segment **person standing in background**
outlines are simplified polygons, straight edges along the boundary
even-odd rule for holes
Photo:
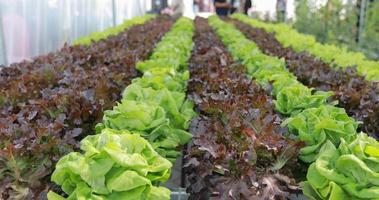
[[[194,0],[193,3],[193,9],[195,13],[201,12],[200,11],[202,1],[200,0]]]
[[[244,4],[241,4],[244,6],[243,11],[243,12],[246,16],[248,14],[248,10],[252,7],[252,1],[250,0],[243,0],[244,2]]]
[[[233,4],[232,4],[236,10],[237,11],[235,12],[247,14],[248,10],[251,8],[252,4],[251,0],[232,0]],[[234,13],[235,11],[231,11],[231,13]]]
[[[231,0],[230,2],[230,6],[229,13],[232,14],[236,12],[239,12],[240,10],[239,11],[240,7],[240,0]]]
[[[27,23],[26,17],[14,12],[9,11],[9,13],[5,13],[0,20],[2,20],[2,28],[3,38],[5,42],[0,47],[1,48],[5,47],[4,51],[5,55],[3,55],[7,63],[4,62],[3,64],[8,64],[16,62],[20,62],[32,56],[31,47],[31,42],[30,38],[31,34]]]
[[[214,8],[213,1],[215,0],[194,0],[194,7],[198,7],[193,9],[195,10],[193,11],[197,12],[195,11],[202,12],[214,12]]]
[[[232,6],[225,0],[215,0],[214,3],[215,8],[216,12],[216,14],[220,16],[224,16],[228,15],[229,9]]]
[[[178,17],[183,15],[184,11],[184,4],[183,0],[172,0],[172,1],[171,5],[164,9],[163,9],[161,13],[164,14],[168,14],[172,16]]]
[[[162,10],[168,6],[167,0],[153,0],[151,1],[152,5],[152,8],[150,12],[149,10],[149,13],[153,13],[157,14],[161,13]]]
[[[286,0],[277,0],[276,8],[277,16],[277,21],[280,22],[285,22],[286,18],[286,7],[287,3]]]

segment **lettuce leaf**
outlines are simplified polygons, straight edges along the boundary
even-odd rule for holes
[[[134,134],[128,131],[118,131],[110,129],[104,129],[100,134],[89,136],[82,140],[81,145],[81,149],[86,153],[82,154],[73,152],[65,156],[57,163],[56,168],[51,178],[53,182],[62,186],[62,190],[69,195],[68,199],[119,199],[115,196],[124,197],[129,197],[126,199],[135,199],[131,196],[138,197],[167,194],[166,189],[160,188],[151,189],[156,183],[166,181],[169,177],[172,164],[167,160],[158,154],[148,142],[137,134]],[[61,198],[52,192],[49,199],[57,199]],[[158,194],[148,194],[154,192]]]
[[[165,110],[157,104],[150,104],[146,102],[123,99],[122,101],[111,110],[104,111],[103,122],[97,125],[96,128],[97,132],[101,131],[104,127],[120,130],[143,131],[147,130],[151,130],[163,124],[168,123]]]
[[[140,86],[145,88],[150,87],[156,90],[166,88],[171,91],[176,91],[180,92],[185,90],[187,86],[187,82],[189,78],[189,72],[188,70],[184,71],[181,73],[176,72],[174,68],[164,67],[166,68],[153,68],[149,70],[144,72],[144,75],[140,78],[133,79],[132,83],[134,83],[140,85]]]
[[[149,71],[155,68],[161,69],[166,68],[172,68],[180,72],[186,70],[187,62],[190,56],[193,45],[192,38],[194,27],[192,21],[186,18],[181,18],[173,25],[172,29],[173,31],[168,32],[157,45],[154,52],[149,60],[137,63],[136,68],[143,72]]]
[[[275,106],[278,111],[284,114],[292,114],[297,111],[300,111],[305,109],[314,107],[318,107],[326,103],[329,97],[333,95],[333,92],[328,92],[318,91],[312,94],[312,90],[301,84],[294,82],[286,82],[282,85],[283,80],[287,79],[280,79],[274,83],[274,91],[278,91],[276,97]],[[284,84],[292,84],[289,86],[283,87]],[[276,89],[279,85],[280,89]]]
[[[110,128],[120,130],[128,129],[142,136],[150,142],[158,153],[173,162],[180,154],[176,149],[178,146],[186,144],[191,138],[191,134],[184,130],[188,128],[190,119],[195,115],[193,108],[193,103],[185,99],[185,94],[181,92],[171,91],[165,88],[155,90],[151,87],[143,88],[139,84],[133,83],[125,89],[121,103],[113,108],[113,110],[104,112],[103,122],[96,127],[98,132],[105,128]]]
[[[148,87],[149,88],[144,88],[137,84],[130,84],[125,90],[123,94],[123,100],[128,100],[132,101],[145,102],[152,105],[156,104],[163,108],[166,112],[166,115],[171,125],[176,128],[184,129],[188,129],[189,121],[195,114],[193,110],[193,104],[191,101],[185,100],[185,93],[182,92],[170,91],[168,89],[164,88],[158,90]]]
[[[298,114],[285,120],[282,124],[282,126],[287,126],[290,132],[297,135],[298,139],[305,142],[307,146],[300,150],[300,158],[306,162],[311,162],[315,160],[322,145],[328,140],[337,146],[340,144],[342,138],[346,141],[352,141],[356,137],[358,122],[348,116],[344,110],[344,109],[329,105],[323,105],[317,108],[309,108]]]
[[[340,145],[337,149],[332,142],[327,141],[320,151],[320,157],[309,167],[307,175],[307,181],[303,183],[303,193],[313,199],[328,199],[332,200],[347,199],[378,199],[379,195],[379,142],[363,133],[361,133],[355,140],[348,144],[343,138]]]

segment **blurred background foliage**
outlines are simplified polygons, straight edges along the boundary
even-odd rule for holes
[[[342,46],[355,51],[361,51],[370,59],[379,60],[379,0],[328,0],[321,4],[316,0],[295,0],[295,13],[296,19],[292,25],[300,32],[314,35],[319,42]]]

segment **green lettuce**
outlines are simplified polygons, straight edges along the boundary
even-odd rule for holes
[[[192,37],[194,28],[193,23],[190,19],[185,18],[181,18],[173,25],[172,29],[173,31],[168,32],[157,45],[154,51],[149,60],[137,63],[136,68],[142,72],[149,71],[155,68],[161,69],[166,68],[172,68],[179,72],[186,70],[188,58],[191,56],[191,52],[193,45]]]
[[[305,147],[300,150],[300,158],[304,161],[310,163],[315,161],[308,170],[307,181],[302,186],[303,192],[312,199],[328,199],[333,200],[356,199],[379,199],[378,175],[379,169],[379,153],[378,142],[364,134],[357,137],[357,129],[358,123],[348,116],[344,109],[335,107],[334,102],[327,104],[328,98],[333,94],[329,92],[316,92],[298,82],[294,76],[285,69],[284,62],[277,58],[268,56],[257,50],[256,44],[248,40],[230,24],[222,21],[217,16],[213,16],[208,19],[210,24],[230,51],[235,59],[246,65],[248,73],[264,86],[272,82],[272,92],[276,99],[276,108],[280,113],[291,115],[282,125],[288,127],[290,132],[294,134],[298,140],[304,141]],[[310,48],[314,46],[315,42],[314,38],[295,33],[290,36],[284,36],[285,32],[291,33],[291,29],[285,25],[273,25],[249,19],[241,14],[232,16],[245,22],[249,21],[259,27],[263,27],[267,30],[274,31],[278,28],[282,29],[283,33],[280,37],[279,41],[283,40],[284,46],[291,46],[296,50],[300,50],[304,47]],[[365,74],[369,74],[372,78],[376,76],[376,63],[370,63],[366,62],[364,66],[360,65],[361,61],[357,61],[358,68],[361,72],[365,70]],[[325,46],[318,46],[320,53],[337,52],[331,55],[339,55],[338,48]],[[345,62],[352,63],[354,59],[342,60],[343,57],[339,57],[339,63]],[[336,56],[323,57],[336,63]],[[359,60],[360,54],[348,54]]]
[[[174,68],[164,67],[166,68],[154,68],[144,72],[144,75],[140,78],[136,78],[132,80],[132,83],[138,84],[142,87],[146,88],[150,87],[156,90],[166,88],[171,91],[179,91],[177,92],[184,91],[187,87],[187,82],[189,78],[189,71],[187,70],[180,73],[176,72]]]
[[[284,61],[282,59],[278,59],[273,57],[270,57],[261,53],[257,53],[254,55],[252,54],[248,56],[244,57],[244,61],[243,62],[247,69],[247,73],[253,75],[257,80],[257,81],[261,83],[271,81],[271,76],[276,75],[289,75],[290,73],[286,70]],[[294,79],[296,78],[292,76]]]
[[[175,58],[159,58],[157,59],[151,60],[147,60],[142,62],[138,62],[136,65],[136,69],[137,69],[140,71],[144,72],[148,70],[155,69],[173,68],[177,71],[180,67],[180,61]]]
[[[113,108],[113,110],[108,110],[104,111],[103,122],[97,125],[96,128],[97,132],[101,131],[104,127],[120,130],[143,131],[151,130],[163,124],[168,123],[168,119],[165,111],[162,107],[157,104],[149,104],[148,102],[138,101],[124,99]]]
[[[195,114],[193,110],[193,103],[187,100],[184,92],[169,91],[168,89],[164,88],[155,91],[152,87],[144,88],[137,84],[130,84],[125,90],[123,94],[123,101],[130,101],[145,102],[150,105],[158,105],[164,109],[171,125],[176,128],[184,129],[188,129],[189,121]]]
[[[192,49],[192,45],[193,25],[191,20],[184,18],[180,18],[173,26],[172,30],[166,34],[158,44],[153,54],[149,60],[137,63],[137,68],[145,74],[141,77],[133,80],[131,85],[126,88],[123,93],[121,102],[116,105],[112,110],[104,112],[103,122],[96,126],[97,133],[106,128],[110,128],[120,130],[126,129],[140,135],[149,141],[158,153],[173,162],[181,153],[177,151],[177,147],[186,143],[191,139],[191,134],[185,131],[189,126],[189,120],[196,115],[193,109],[193,103],[186,99],[185,93],[187,82],[189,78],[189,72],[185,68]]]
[[[312,90],[301,84],[300,83],[296,84],[296,82],[290,83],[292,85],[283,88],[282,80],[287,81],[284,83],[288,84],[288,80],[280,79],[274,83],[274,91],[278,91],[276,97],[275,106],[278,111],[284,114],[293,114],[297,112],[305,109],[314,107],[318,107],[326,103],[328,98],[334,94],[331,92],[316,91],[313,95]],[[282,88],[279,90],[275,88],[278,86]]]
[[[285,47],[292,47],[296,52],[306,51],[315,56],[319,58],[337,68],[343,68],[352,66],[356,67],[359,74],[365,76],[366,80],[373,81],[379,80],[379,62],[375,61],[371,61],[366,58],[361,52],[352,52],[344,47],[339,47],[332,45],[326,44],[322,44],[317,42],[314,36],[301,34],[297,31],[289,26],[285,24],[271,24],[262,22],[248,17],[244,15],[239,14],[235,14],[231,17],[256,27],[262,28],[269,32],[275,32],[275,36],[278,41]]]
[[[340,145],[337,149],[332,142],[327,141],[320,151],[320,155],[316,161],[309,167],[307,175],[307,181],[303,183],[303,193],[312,199],[327,199],[331,200],[354,199],[379,199],[379,142],[363,133],[361,133],[355,140],[349,143],[342,139]]]
[[[170,199],[170,191],[158,185],[168,180],[172,164],[181,153],[177,150],[178,146],[187,143],[191,138],[191,134],[185,131],[189,125],[189,121],[195,114],[193,110],[193,103],[185,99],[185,91],[189,77],[189,73],[187,69],[187,61],[190,57],[193,44],[192,39],[194,27],[192,20],[185,18],[180,18],[158,44],[153,54],[149,60],[137,64],[136,68],[145,73],[142,77],[133,80],[131,85],[124,90],[122,100],[112,109],[104,112],[103,121],[96,126],[97,135],[88,136],[81,141],[81,149],[84,153],[71,153],[60,159],[51,178],[53,182],[61,186],[63,191],[68,195],[67,199],[119,200],[118,199],[133,200],[137,199],[160,200]],[[115,33],[116,29],[111,29],[105,33],[89,37],[84,43],[103,38],[107,35]],[[47,194],[49,200],[61,200],[65,198],[51,191]],[[130,25],[125,24],[124,28]]]
[[[265,85],[269,82],[273,82],[273,93],[276,97],[275,105],[278,111],[284,114],[292,114],[308,108],[319,106],[326,103],[328,99],[333,93],[331,92],[322,92],[320,91],[313,93],[312,89],[308,88],[297,81],[295,76],[293,75],[286,69],[284,60],[266,55],[260,51],[256,44],[250,40],[246,39],[244,35],[231,24],[224,22],[214,15],[209,20],[210,25],[214,27],[217,34],[221,36],[221,40],[227,45],[227,47],[231,52],[234,58],[241,61],[242,63],[246,65],[248,73],[257,80],[260,84]]]
[[[51,180],[62,187],[62,190],[68,195],[68,199],[116,199],[169,199],[170,191],[164,188],[155,186],[160,182],[166,181],[169,177],[172,164],[167,160],[158,154],[148,142],[137,134],[134,134],[128,131],[118,131],[110,129],[104,129],[100,134],[88,136],[81,141],[81,149],[86,153],[82,154],[75,152],[71,153],[61,158],[57,164],[56,169],[52,175]],[[50,191],[48,196],[50,200],[61,199],[62,197]]]
[[[103,122],[96,126],[97,132],[101,132],[105,128],[110,128],[118,130],[130,130],[140,135],[150,142],[151,144],[158,153],[173,162],[174,162],[177,157],[182,154],[175,149],[180,145],[184,145],[191,139],[192,135],[180,128],[175,128],[169,123],[170,119],[167,117],[165,108],[159,106],[156,102],[144,99],[141,99],[133,93],[126,93],[127,97],[124,98],[121,103],[112,110],[105,111],[104,114]],[[168,109],[174,109],[180,120],[184,120],[182,125],[188,126],[188,119],[193,116],[192,104],[182,104],[182,107],[179,112],[176,107]],[[176,106],[172,98],[170,101],[166,101],[167,106]],[[164,97],[156,97],[158,102],[159,98],[166,98]],[[135,100],[128,100],[128,98],[135,98]],[[187,113],[188,113],[183,115],[180,113]],[[186,119],[183,118],[184,115]],[[143,92],[144,90],[139,91]]]
[[[124,21],[123,23],[114,27],[111,27],[103,31],[99,32],[94,32],[87,36],[78,39],[73,42],[73,45],[88,45],[92,43],[92,41],[98,41],[102,39],[104,39],[112,35],[115,35],[135,25],[142,24],[151,19],[155,17],[155,15],[153,15],[147,14],[147,15],[135,17],[133,19]]]
[[[285,120],[282,125],[288,127],[290,132],[296,135],[298,139],[305,142],[306,146],[300,150],[300,158],[306,162],[312,162],[317,159],[321,147],[328,141],[332,142],[337,147],[340,143],[342,138],[346,141],[352,141],[357,135],[356,129],[357,130],[358,123],[347,115],[344,109],[329,105],[323,105],[319,107],[307,109],[296,115]]]

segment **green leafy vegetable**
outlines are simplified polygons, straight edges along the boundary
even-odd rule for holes
[[[165,110],[170,123],[173,127],[183,129],[187,129],[189,120],[196,114],[193,111],[193,105],[191,101],[185,100],[185,95],[183,92],[169,91],[168,89],[164,88],[157,90],[150,88],[144,88],[137,84],[132,84],[126,88],[123,94],[123,100],[128,100],[140,102],[145,102],[151,105],[157,104]]]
[[[178,146],[187,143],[191,138],[191,134],[185,131],[189,125],[189,121],[195,114],[193,110],[193,103],[185,99],[185,91],[189,74],[185,68],[192,49],[193,24],[191,20],[181,17],[173,26],[172,30],[165,35],[149,60],[137,64],[137,68],[144,73],[143,77],[135,79],[131,85],[124,90],[122,101],[112,109],[104,112],[103,121],[96,126],[97,135],[86,137],[81,143],[81,148],[84,154],[72,153],[62,158],[58,163],[51,180],[61,186],[63,191],[69,195],[68,199],[102,199],[106,200],[121,199],[138,199],[165,200],[170,198],[170,191],[162,187],[158,187],[159,183],[164,182],[169,179],[172,163],[181,154],[177,150]],[[51,191],[48,195],[49,200],[59,200],[64,198]]]
[[[272,83],[272,92],[276,97],[276,108],[280,113],[292,115],[283,124],[302,141],[306,142],[306,147],[302,148],[300,158],[306,162],[313,162],[308,170],[307,181],[302,185],[303,193],[313,199],[328,199],[332,200],[353,199],[379,199],[379,163],[379,153],[378,142],[364,134],[358,136],[356,131],[358,123],[348,116],[344,110],[327,103],[327,99],[333,94],[329,92],[314,92],[297,81],[295,77],[285,69],[284,63],[280,59],[262,54],[257,48],[255,43],[246,39],[243,35],[230,24],[225,22],[214,16],[209,18],[209,22],[236,60],[243,62],[247,67],[247,72],[261,84],[266,85]],[[314,42],[312,38],[307,38],[301,34],[293,37],[304,38],[302,45],[311,47]],[[269,29],[273,26],[255,21],[261,27]],[[239,14],[236,18],[247,19]],[[321,52],[327,52],[326,48]],[[336,149],[339,144],[340,148]]]
[[[108,110],[104,112],[103,122],[97,125],[97,131],[101,131],[101,129],[106,127],[119,130],[135,130],[139,131],[150,130],[168,122],[165,110],[157,104],[149,104],[148,102],[138,101],[123,99],[118,105],[113,108],[113,110]]]
[[[179,72],[185,71],[187,65],[187,61],[191,55],[191,51],[193,46],[192,37],[194,29],[193,22],[186,18],[180,18],[173,26],[172,30],[176,30],[168,33],[165,36],[158,44],[153,54],[149,60],[137,63],[137,69],[143,72],[149,71],[155,68],[163,69],[164,68],[172,68]]]
[[[137,85],[130,85],[125,91],[123,100],[119,105],[115,106],[113,110],[105,111],[104,114],[103,123],[97,125],[97,132],[99,132],[105,128],[110,128],[118,130],[130,130],[139,134],[149,141],[158,152],[174,163],[174,160],[181,154],[176,150],[177,146],[186,144],[191,138],[191,134],[183,130],[188,127],[188,120],[195,115],[191,107],[193,107],[192,103],[185,101],[183,93],[177,93],[177,97],[173,98],[167,89],[156,91],[151,88],[142,88]],[[176,128],[170,122],[170,120],[177,122],[180,126]],[[159,106],[160,102],[164,106]],[[179,103],[180,107],[176,104]]]
[[[292,114],[296,111],[302,110],[308,108],[317,107],[326,103],[328,97],[332,96],[333,92],[326,92],[318,91],[312,94],[312,90],[300,84],[295,84],[293,83],[289,86],[285,87],[279,86],[283,84],[281,79],[273,83],[276,90],[278,86],[283,88],[277,92],[275,104],[278,111],[284,114]]]
[[[328,199],[332,200],[349,199],[379,199],[379,142],[363,133],[361,133],[355,140],[349,143],[342,139],[339,148],[336,148],[332,142],[327,141],[320,151],[320,157],[309,167],[307,175],[307,181],[303,183],[303,193],[313,199]]]
[[[325,142],[330,141],[335,145],[339,146],[342,137],[346,141],[351,141],[355,138],[357,133],[356,131],[358,123],[348,116],[344,110],[344,109],[329,105],[323,105],[319,107],[307,109],[296,115],[285,120],[282,125],[288,127],[291,133],[297,134],[298,139],[305,142],[307,146],[300,150],[300,158],[306,162],[313,162],[317,157],[320,149]]]
[[[141,17],[134,17],[133,20],[127,20],[121,24],[117,26],[113,27],[111,27],[103,31],[99,32],[94,32],[92,33],[88,36],[78,39],[73,42],[73,45],[88,45],[92,43],[92,41],[98,41],[102,39],[104,39],[112,35],[115,35],[119,33],[132,26],[145,23],[146,21],[151,19],[156,16],[147,14]]]
[[[285,24],[271,24],[262,22],[248,17],[244,15],[239,14],[235,14],[231,17],[256,27],[262,28],[269,32],[275,32],[275,37],[283,46],[288,47],[292,47],[296,52],[306,51],[315,56],[321,59],[325,62],[330,63],[334,66],[343,68],[353,66],[357,67],[357,70],[360,75],[364,75],[367,80],[375,81],[379,80],[379,62],[367,60],[363,53],[357,52],[352,52],[343,47],[337,47],[333,45],[321,44],[317,42],[314,36],[301,34],[297,31],[289,26]]]
[[[172,30],[164,36],[149,60],[138,63],[137,68],[145,73],[143,77],[135,79],[124,91],[122,101],[110,111],[105,111],[102,123],[97,125],[97,133],[104,128],[110,128],[120,130],[126,129],[134,131],[142,136],[150,142],[156,151],[171,161],[174,162],[180,154],[177,150],[178,146],[186,144],[191,138],[191,134],[184,130],[188,129],[190,119],[196,115],[193,109],[193,103],[185,99],[185,91],[187,82],[189,78],[189,72],[185,68],[192,49],[192,45],[193,23],[188,19],[184,18],[180,18],[174,25]]]
[[[181,73],[176,72],[174,68],[164,67],[166,68],[154,68],[144,72],[144,74],[141,78],[137,78],[133,80],[133,83],[135,83],[145,88],[150,87],[156,90],[166,88],[171,91],[183,91],[185,90],[187,86],[187,82],[189,78],[189,74],[188,70]]]
[[[313,93],[312,90],[303,85],[295,79],[297,78],[285,69],[285,62],[281,59],[263,54],[259,49],[255,43],[249,40],[231,24],[226,23],[214,16],[209,19],[210,24],[215,27],[216,31],[221,37],[222,41],[226,44],[234,57],[242,62],[246,65],[248,73],[257,80],[260,84],[265,85],[271,81],[273,84],[273,93],[276,97],[276,101],[275,104],[278,111],[284,114],[293,114],[305,109],[319,106],[326,103],[328,98],[334,93],[330,92],[317,92]]]
[[[110,129],[104,129],[100,134],[89,136],[82,140],[81,145],[81,149],[86,153],[82,154],[75,152],[71,153],[63,157],[56,165],[56,169],[52,175],[52,181],[62,186],[63,191],[69,195],[67,199],[148,199],[153,196],[159,199],[168,199],[170,192],[164,188],[155,188],[154,184],[168,180],[170,173],[171,163],[158,154],[148,142],[137,134],[127,131],[118,131]],[[50,192],[49,199],[60,199],[61,197],[54,193]]]

